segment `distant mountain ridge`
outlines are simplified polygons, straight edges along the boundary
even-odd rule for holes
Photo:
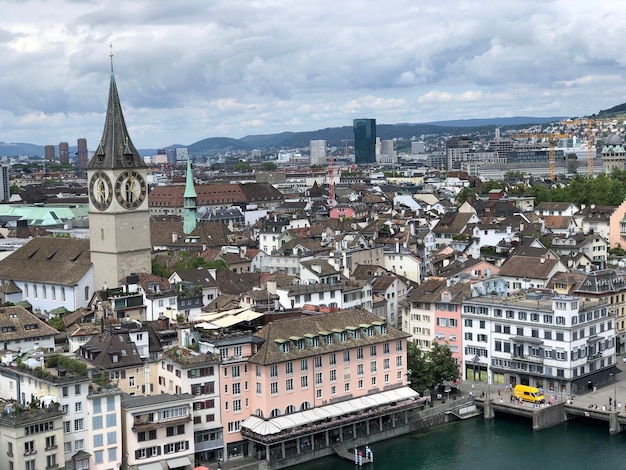
[[[187,146],[190,154],[194,156],[243,151],[248,151],[255,149],[276,150],[286,148],[308,147],[311,140],[326,140],[330,146],[342,147],[346,141],[351,141],[354,137],[352,125],[343,127],[327,128],[312,131],[294,132],[285,132],[274,134],[249,135],[239,139],[224,137],[212,137],[203,139]],[[409,123],[389,124],[377,124],[377,136],[384,140],[398,137],[408,139],[425,135],[435,135],[450,134],[455,135],[489,131],[495,127],[518,126],[549,123],[562,120],[562,117],[519,117],[452,120],[413,124]],[[5,156],[10,157],[23,155],[44,157],[44,146],[26,143],[8,143],[0,142],[0,157]],[[141,155],[147,156],[156,154],[157,148],[138,149]],[[166,149],[186,146],[181,144],[166,146]],[[70,147],[70,157],[74,157],[75,147]]]

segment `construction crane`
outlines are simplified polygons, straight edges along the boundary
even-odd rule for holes
[[[345,157],[347,157],[349,156],[348,143],[354,141],[354,139],[342,139],[342,141],[345,145]]]
[[[511,137],[516,138],[525,138],[548,139],[549,145],[549,171],[550,179],[554,180],[556,175],[555,164],[556,142],[557,144],[558,139],[570,137],[569,134],[547,133],[522,133],[520,134],[516,134]]]
[[[593,176],[593,162],[595,155],[595,136],[593,132],[593,125],[591,125],[596,123],[596,121],[591,119],[585,118],[587,119],[575,120],[567,120],[562,122],[565,126],[586,125],[587,127],[587,172],[588,176]]]

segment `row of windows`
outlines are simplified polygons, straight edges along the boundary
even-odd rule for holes
[[[516,311],[508,309],[493,308],[493,316],[496,318],[504,318],[512,320],[538,322],[542,322],[546,324],[568,325],[568,317],[561,315],[555,315],[552,313],[547,313],[543,314],[534,312]],[[601,308],[591,311],[585,312],[569,317],[569,324],[574,325],[588,321],[596,320],[607,316],[608,312],[606,308]],[[466,313],[488,315],[489,311],[489,307],[480,307],[465,305],[462,312]],[[568,304],[572,310],[576,310],[578,307],[576,300],[568,303],[564,302],[555,302],[555,310],[565,310]],[[464,325],[472,327],[473,319],[465,319]],[[480,320],[481,328],[484,328],[484,320]]]
[[[37,284],[33,283],[32,286],[33,298],[38,300],[40,288]],[[48,286],[44,285],[41,285],[41,291],[43,301],[49,300],[47,298],[48,290]],[[56,286],[50,286],[51,301],[56,301],[57,297]],[[27,300],[30,296],[30,287],[28,283],[24,283],[25,292],[24,293]],[[60,287],[61,301],[64,302],[66,301],[66,296],[65,287]],[[86,301],[90,300],[88,296],[89,294],[89,288],[85,286],[85,299]]]
[[[300,389],[308,389],[309,385],[309,375],[304,375],[300,377]],[[270,395],[279,395],[279,383],[276,381],[270,383]],[[336,368],[328,371],[328,378],[331,383],[337,382],[338,377]],[[294,383],[292,378],[285,379],[285,389],[288,393],[294,391]],[[323,385],[324,381],[322,372],[317,372],[314,376],[316,387]],[[370,361],[370,373],[378,373],[378,365],[377,361]],[[357,376],[364,376],[364,365],[360,363],[357,367]],[[383,370],[387,371],[391,368],[389,359],[383,359]],[[256,382],[256,395],[262,396],[262,386],[261,382]],[[350,370],[344,370],[343,376],[343,380],[347,381],[351,380],[351,375]],[[396,356],[396,367],[402,367],[403,361],[402,356]],[[349,382],[344,385],[349,389]],[[398,372],[399,378],[401,378],[401,372]]]
[[[362,336],[362,331],[358,328],[349,328],[348,331],[342,331],[338,333],[321,334],[311,337],[306,340],[302,338],[293,339],[293,344],[297,351],[304,350],[307,346],[315,348],[318,348],[322,342],[326,345],[330,345],[334,344],[335,336],[338,336],[338,340],[342,343],[346,342],[350,339],[359,340]],[[387,325],[383,324],[378,326],[371,326],[363,328],[363,332],[366,337],[373,337],[377,334],[387,335]],[[291,349],[291,341],[285,340],[276,340],[278,346],[283,353],[288,353]],[[398,339],[396,347],[398,351],[402,351],[402,341]]]

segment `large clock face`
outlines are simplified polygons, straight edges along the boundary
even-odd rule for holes
[[[123,207],[127,209],[134,209],[140,206],[146,197],[147,191],[146,183],[143,177],[137,172],[132,170],[128,170],[121,173],[116,180],[115,185],[115,196],[118,203]]]
[[[110,206],[113,195],[113,189],[111,181],[107,174],[97,170],[92,176],[89,183],[89,194],[92,204],[97,210],[104,211]]]

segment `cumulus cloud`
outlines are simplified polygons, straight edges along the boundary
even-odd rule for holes
[[[358,117],[373,117],[382,123],[409,122],[527,114],[576,116],[593,113],[625,101],[626,50],[622,46],[626,9],[616,0],[591,3],[560,0],[516,0],[513,4],[496,0],[443,0],[430,4],[411,0],[313,1],[265,0],[159,1],[139,0],[112,5],[106,0],[0,0],[3,22],[0,31],[0,140],[45,144],[85,137],[94,144],[102,133],[109,78],[109,43],[113,44],[113,66],[131,136],[138,147],[158,147],[176,143],[189,144],[210,136],[240,137],[248,134],[306,130],[349,125]]]

